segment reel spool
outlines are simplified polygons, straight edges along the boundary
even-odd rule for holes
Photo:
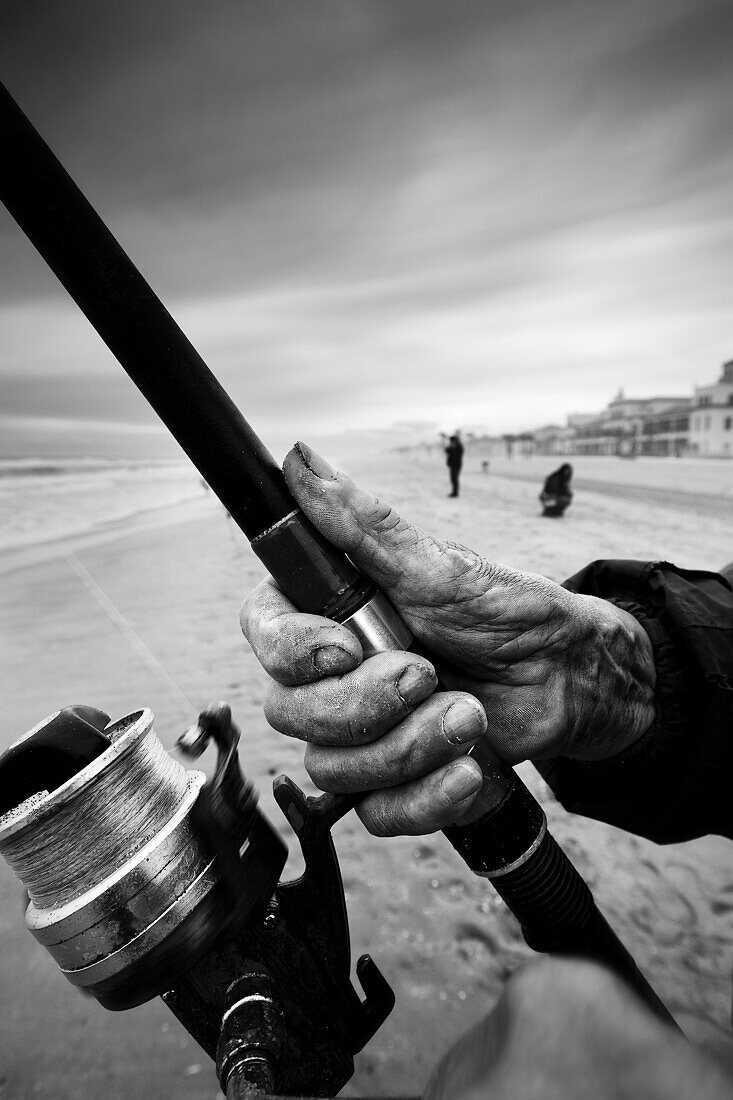
[[[27,927],[52,955],[65,977],[112,1010],[131,1008],[167,991],[217,943],[232,937],[268,902],[286,860],[286,847],[256,807],[256,795],[239,770],[236,749],[238,738],[228,707],[220,706],[202,714],[194,736],[188,735],[187,752],[198,755],[212,735],[220,750],[215,775],[208,782],[202,772],[187,770],[165,751],[153,728],[153,714],[145,708],[110,724],[108,715],[91,707],[70,707],[49,717],[13,744],[0,759],[0,851],[28,891]]]

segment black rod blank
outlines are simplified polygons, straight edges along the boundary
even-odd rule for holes
[[[276,580],[302,611],[347,617],[363,598],[368,585],[344,555],[332,547],[299,511],[286,485],[281,469],[173,318],[7,90],[0,83],[0,199],[228,511]],[[277,538],[267,536],[275,527]]]
[[[293,510],[294,504],[277,463],[228,396],[206,364],[6,89],[0,84],[0,198],[248,538],[253,539]]]

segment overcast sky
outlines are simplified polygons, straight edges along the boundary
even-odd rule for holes
[[[310,433],[420,420],[446,428],[479,423],[494,431],[528,428],[603,406],[622,385],[630,395],[685,394],[718,376],[721,361],[733,357],[733,4],[728,0],[224,0],[207,3],[2,0],[1,77],[259,432],[275,445]],[[153,421],[131,385],[4,210],[0,210],[0,405],[6,454],[23,432],[49,449],[66,420],[77,434],[98,420],[136,423],[142,440]]]

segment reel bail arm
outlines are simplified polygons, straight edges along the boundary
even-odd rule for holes
[[[292,780],[282,775],[274,783],[275,798],[298,838],[305,864],[304,875],[292,882],[279,882],[271,896],[235,936],[217,944],[169,991],[163,992],[163,1000],[216,1063],[221,1086],[226,1095],[230,1076],[252,1073],[253,1079],[272,1083],[281,1095],[333,1096],[353,1074],[353,1058],[379,1028],[394,1007],[394,993],[369,955],[361,956],[355,970],[364,994],[363,1001],[350,982],[351,956],[347,913],[339,864],[330,830],[345,810],[330,795],[307,799]],[[232,795],[243,782],[235,749],[239,735],[225,703],[203,710],[197,726],[179,739],[179,748],[199,756],[209,738],[217,744],[218,757],[216,773],[206,787],[215,832],[231,827]]]

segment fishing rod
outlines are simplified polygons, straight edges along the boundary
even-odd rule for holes
[[[130,259],[7,91],[0,84],[0,197],[10,212],[225,507],[275,581],[300,611],[323,615],[348,626],[360,638],[365,657],[384,650],[410,648],[413,636],[389,602],[343,553],[330,545],[301,512],[289,491],[279,466]],[[475,822],[443,830],[472,871],[489,880],[518,920],[527,944],[537,951],[585,956],[602,962],[624,978],[659,1018],[674,1024],[673,1019],[597,907],[587,884],[548,831],[544,811],[511,767],[504,763],[485,742],[471,749],[485,776]]]

